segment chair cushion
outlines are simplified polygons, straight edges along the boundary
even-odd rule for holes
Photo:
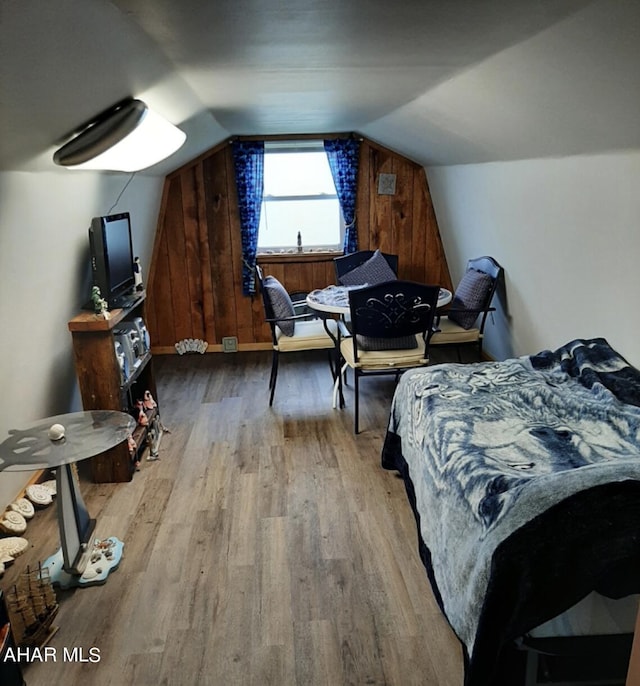
[[[376,370],[393,369],[418,366],[428,364],[428,359],[424,359],[424,344],[420,333],[415,335],[416,346],[412,349],[400,349],[380,351],[363,351],[359,348],[357,365],[354,358],[353,340],[350,338],[342,340],[340,349],[343,358],[350,367],[357,367],[364,370]]]
[[[377,249],[372,256],[367,261],[350,271],[340,277],[340,283],[347,286],[374,285],[393,280],[397,278],[384,256]]]
[[[463,328],[468,329],[472,328],[478,316],[480,310],[485,307],[488,295],[493,285],[493,278],[486,273],[473,269],[468,269],[461,280],[455,292],[451,302],[451,308],[457,310],[471,310],[468,312],[460,311],[448,313],[448,318]]]
[[[277,345],[276,348],[281,352],[300,351],[316,349],[330,349],[335,347],[335,343],[326,332],[323,322],[320,320],[300,320],[296,322],[295,333],[291,336],[284,335],[282,331],[276,330]],[[327,324],[334,336],[337,336],[337,321],[328,319]]]
[[[263,282],[263,286],[268,296],[276,319],[291,317],[295,314],[293,303],[288,293],[281,283],[274,276],[267,276]],[[295,321],[280,321],[276,324],[282,332],[287,336],[293,336],[295,329]]]
[[[360,350],[367,351],[379,351],[405,349],[414,349],[418,347],[415,335],[411,335],[403,337],[388,338],[386,337],[376,337],[357,335],[357,342]]]
[[[480,336],[480,332],[478,328],[465,329],[456,323],[451,321],[448,317],[442,317],[439,323],[439,331],[433,334],[430,340],[430,346],[436,345],[459,344],[477,342]]]

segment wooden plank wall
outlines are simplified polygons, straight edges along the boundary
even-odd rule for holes
[[[231,147],[226,141],[169,176],[166,180],[147,286],[147,316],[154,354],[175,353],[175,343],[186,338],[206,339],[212,352],[222,350],[222,337],[236,337],[241,350],[270,348],[270,333],[264,322],[260,296],[244,297],[241,288],[241,242]],[[399,255],[399,277],[451,288],[451,281],[424,170],[420,165],[365,139],[361,147],[357,208],[359,249],[379,249]],[[265,274],[273,274],[290,292],[307,291],[334,283],[333,255],[306,255],[292,257],[264,256],[259,259]],[[379,173],[396,173],[396,194],[377,195],[377,182]]]

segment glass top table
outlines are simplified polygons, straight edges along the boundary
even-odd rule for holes
[[[361,288],[364,286],[345,286],[331,285],[322,289],[318,289],[310,292],[306,298],[306,304],[311,308],[318,312],[323,313],[349,315],[349,291]],[[437,305],[438,309],[448,304],[452,299],[452,293],[448,289],[440,288]]]
[[[135,420],[129,415],[121,412],[109,411],[85,411],[54,416],[39,420],[21,429],[9,430],[9,436],[0,446],[0,471],[30,471],[57,467],[77,462],[102,453],[127,439],[135,427]],[[49,436],[49,429],[56,424],[62,425],[66,431],[64,437],[58,440],[52,440]]]
[[[56,469],[57,510],[61,544],[60,550],[45,561],[44,566],[48,568],[52,582],[64,588],[104,583],[109,573],[117,568],[122,557],[123,543],[113,536],[90,544],[96,521],[90,518],[80,492],[77,477],[73,470],[74,463],[105,452],[128,439],[136,425],[134,418],[124,412],[95,410],[53,416],[30,424],[21,429],[9,430],[9,436],[0,445],[0,471],[29,471],[45,469]],[[62,437],[55,439],[61,431]]]

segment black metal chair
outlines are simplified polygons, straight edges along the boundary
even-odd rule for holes
[[[327,349],[329,353],[329,359],[332,375],[335,379],[334,361],[337,335],[337,322],[333,320],[322,321],[318,319],[310,320],[305,301],[294,303],[281,283],[273,276],[264,276],[261,268],[256,265],[256,273],[263,304],[265,320],[270,326],[273,346],[272,365],[269,383],[270,396],[269,405],[273,404],[277,378],[279,358],[279,353]],[[325,324],[336,338],[332,339],[326,329]],[[303,311],[299,314],[295,311],[297,306]]]
[[[488,313],[496,310],[491,303],[499,283],[504,277],[504,270],[493,257],[485,256],[468,260],[466,271],[454,293],[450,307],[441,317],[436,318],[435,331],[430,341],[431,346],[446,347],[456,347],[458,360],[462,362],[461,347],[472,347],[477,353],[478,359],[482,359],[482,350],[485,326]]]
[[[336,282],[340,285],[343,276],[372,259],[377,251],[371,250],[362,250],[334,258],[334,265],[336,277]],[[381,254],[396,277],[398,273],[398,256],[393,254],[380,253]]]
[[[427,365],[429,361],[429,339],[432,333],[440,287],[399,280],[349,291],[352,336],[341,341],[340,351],[344,362],[354,370],[355,382],[354,432],[359,434],[359,381],[362,376],[395,374],[397,379],[403,370]]]

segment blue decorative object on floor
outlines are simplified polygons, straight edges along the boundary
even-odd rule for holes
[[[71,575],[63,569],[63,554],[61,549],[47,559],[42,566],[49,568],[49,574],[53,585],[64,589],[105,584],[109,574],[117,569],[122,558],[124,543],[115,537],[111,537],[104,539],[95,539],[88,561],[82,575]]]

